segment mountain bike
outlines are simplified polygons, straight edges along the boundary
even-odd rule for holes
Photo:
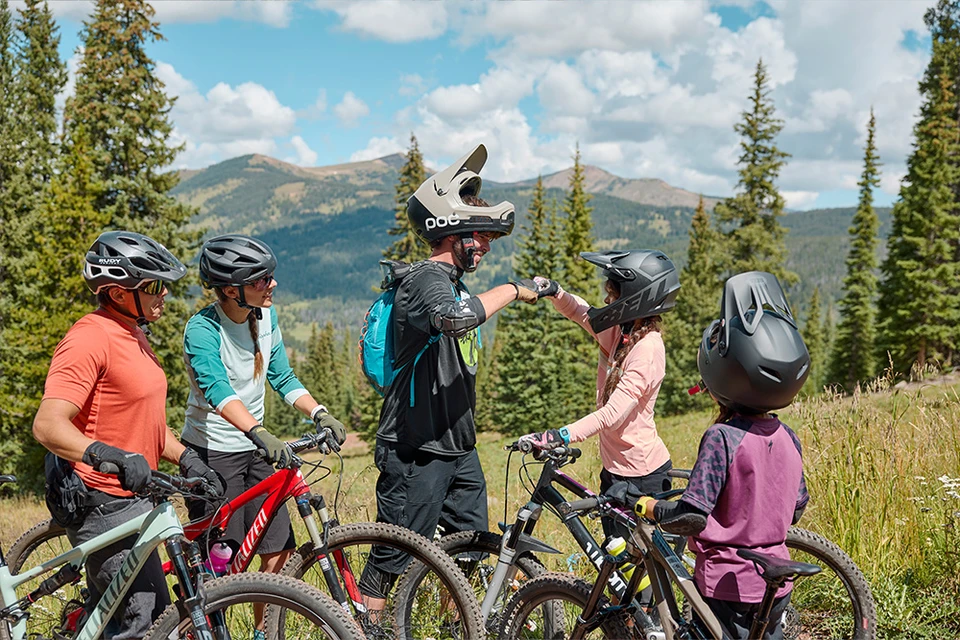
[[[281,469],[204,518],[184,526],[185,536],[200,545],[202,560],[207,559],[208,547],[220,537],[232,515],[253,499],[265,498],[251,528],[231,561],[229,574],[239,574],[248,568],[273,518],[289,498],[294,500],[311,539],[299,547],[287,564],[299,569],[285,568],[284,573],[306,581],[330,595],[343,610],[352,614],[368,636],[425,638],[441,628],[464,637],[477,637],[481,628],[479,607],[467,580],[452,559],[427,539],[399,526],[382,523],[339,524],[338,519],[331,515],[323,496],[312,494],[300,468],[327,469],[320,463],[310,463],[296,456],[289,468]],[[408,588],[394,591],[383,614],[373,620],[367,613],[357,583],[372,544],[402,551],[413,558],[420,579],[407,582]],[[11,570],[16,572],[71,547],[62,528],[49,521],[37,525],[22,535],[14,545],[17,555],[11,554]],[[52,607],[35,621],[30,631],[52,636],[52,630],[66,635],[85,598],[77,586],[74,591],[60,594],[60,607]],[[309,434],[288,444],[295,453],[318,448],[329,440],[329,430],[318,434]],[[281,622],[267,617],[267,626]]]
[[[0,636],[6,640],[23,640],[26,636],[26,622],[39,602],[64,585],[79,582],[83,565],[90,554],[139,533],[120,569],[73,637],[77,640],[99,639],[140,570],[158,547],[163,545],[173,564],[177,602],[166,609],[146,635],[148,639],[178,637],[187,637],[205,640],[251,637],[253,633],[252,606],[283,607],[286,632],[299,638],[360,639],[362,635],[358,627],[332,599],[317,590],[287,578],[257,573],[214,578],[202,570],[198,546],[184,538],[182,526],[169,499],[174,494],[184,494],[203,499],[213,496],[213,489],[203,478],[184,478],[155,471],[143,494],[152,498],[156,508],[18,575],[11,575],[0,550]],[[55,573],[21,597],[17,597],[17,589],[34,579],[58,569]],[[112,463],[100,463],[98,471],[117,474],[118,469]],[[0,476],[0,483],[15,482],[14,476]]]
[[[437,544],[457,560],[471,580],[481,602],[481,610],[488,634],[498,632],[506,600],[525,582],[546,572],[535,553],[560,553],[531,536],[544,509],[554,513],[569,531],[583,553],[597,569],[601,568],[605,553],[577,513],[559,511],[565,500],[560,489],[578,498],[594,497],[594,493],[559,469],[578,460],[581,451],[570,446],[549,450],[521,450],[517,442],[505,447],[511,454],[519,450],[524,454],[521,475],[531,500],[520,509],[512,526],[501,525],[504,535],[484,531],[462,532],[442,537]],[[866,579],[849,557],[833,543],[815,533],[791,526],[785,541],[793,559],[819,565],[823,572],[797,585],[786,615],[785,626],[786,637],[794,639],[821,638],[872,640],[876,637],[876,615],[874,601]],[[660,640],[664,635],[653,609],[638,607],[634,609],[635,626],[644,631],[646,640]],[[612,571],[607,579],[610,597],[620,603],[624,599],[628,580],[618,571]],[[686,538],[664,533],[664,539],[673,547],[675,554],[692,567],[693,561],[686,552]],[[631,531],[637,525],[634,515],[611,506],[605,513]],[[541,613],[545,632],[550,632],[554,614],[548,602]],[[542,462],[540,476],[534,482],[528,468]],[[689,478],[689,471],[673,470],[669,474],[677,479]],[[674,498],[683,493],[681,488],[658,496],[664,499]],[[534,462],[526,462],[528,454]],[[588,517],[598,517],[596,511]]]
[[[552,637],[575,640],[590,638],[628,639],[636,637],[633,614],[636,598],[643,582],[649,582],[653,593],[653,600],[666,640],[724,640],[725,632],[716,616],[701,596],[684,563],[656,523],[640,518],[623,553],[613,556],[605,553],[594,585],[567,574],[545,574],[526,583],[507,602],[500,629],[500,639],[515,639]],[[752,621],[749,638],[762,638],[769,625],[777,623],[771,616],[777,593],[783,586],[799,577],[816,575],[822,570],[819,566],[780,558],[748,549],[739,549],[737,555],[751,561],[766,584],[764,597]],[[614,604],[604,595],[610,576],[627,562],[646,568],[645,572],[633,571],[622,600]],[[567,514],[606,513],[613,510],[601,496],[561,504],[560,511]],[[541,631],[545,623],[536,617],[547,603],[563,611],[564,629],[555,630],[553,636],[545,636]]]

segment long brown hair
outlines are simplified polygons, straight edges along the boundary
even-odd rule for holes
[[[258,321],[255,313],[251,310],[249,310],[247,318],[248,329],[253,342],[254,356],[254,380],[260,378],[263,374],[263,356],[260,349],[259,340]],[[228,299],[220,287],[214,289],[221,304]]]
[[[626,340],[622,339],[615,349],[613,360],[609,366],[608,373],[601,396],[600,407],[604,406],[613,392],[622,377],[622,365],[627,355],[637,343],[650,333],[662,331],[662,317],[657,315],[636,320]]]

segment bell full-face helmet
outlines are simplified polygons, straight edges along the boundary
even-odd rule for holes
[[[602,275],[619,286],[620,294],[618,299],[603,308],[591,308],[588,312],[588,317],[595,334],[614,326],[630,323],[636,320],[661,314],[673,308],[680,289],[679,275],[674,263],[662,252],[654,250],[612,250],[599,252],[581,252],[580,257],[602,268]]]
[[[736,411],[755,414],[768,412],[789,405],[800,391],[809,373],[810,357],[778,280],[770,273],[753,271],[736,275],[726,281],[721,302],[721,318],[715,321],[704,331],[698,355],[698,368],[705,386],[720,403]]]
[[[475,148],[447,168],[432,176],[420,186],[407,202],[407,216],[418,238],[429,244],[449,235],[469,236],[476,232],[495,233],[503,236],[512,233],[515,220],[515,210],[512,203],[505,201],[488,207],[468,205],[463,200],[465,196],[479,197],[482,181],[479,174],[487,159],[487,150],[483,144],[478,144]]]

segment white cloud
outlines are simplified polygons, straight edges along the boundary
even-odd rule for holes
[[[352,91],[347,91],[344,96],[341,102],[333,108],[333,112],[343,125],[347,127],[353,127],[357,125],[359,119],[369,115],[370,111],[365,102],[355,96]]]
[[[585,85],[580,73],[565,63],[559,63],[550,66],[538,83],[537,90],[540,103],[546,110],[574,116],[588,114],[593,110],[595,102],[594,95]]]
[[[400,87],[397,93],[402,96],[410,96],[421,95],[425,92],[427,84],[424,78],[417,74],[405,74],[400,76]]]
[[[811,208],[817,199],[819,193],[815,191],[781,191],[782,195],[785,199],[787,208],[801,210]]]
[[[366,148],[352,154],[350,158],[350,162],[357,162],[375,159],[400,152],[405,152],[406,149],[400,141],[395,138],[383,137],[374,137],[369,142]]]
[[[290,136],[296,124],[296,117],[293,109],[280,103],[273,92],[256,83],[249,82],[233,87],[225,83],[218,83],[203,96],[193,83],[178,73],[171,64],[160,61],[156,66],[156,75],[166,86],[168,95],[178,97],[171,113],[178,139],[186,144],[185,150],[176,161],[177,166],[198,167],[235,156],[251,153],[276,154],[278,147],[276,139]]]
[[[305,109],[298,112],[296,116],[309,120],[319,119],[326,111],[327,107],[327,98],[325,89],[320,89],[314,103]]]
[[[207,23],[226,18],[267,24],[276,27],[285,27],[289,25],[293,3],[282,1],[258,0],[226,0],[212,1],[182,0],[152,0],[150,3],[155,11],[154,19],[162,24],[179,23]],[[89,0],[50,0],[49,5],[56,18],[77,21],[85,20],[93,12],[94,3]],[[21,0],[14,0],[10,6],[22,7],[25,3]]]
[[[402,43],[432,39],[440,36],[446,31],[448,23],[447,5],[442,2],[427,2],[407,3],[394,0],[354,0],[350,2],[339,0],[315,0],[314,6],[319,9],[334,11],[340,16],[342,29],[389,42]]]
[[[318,158],[318,154],[310,148],[300,135],[296,135],[291,138],[290,143],[293,146],[296,153],[294,163],[303,166],[314,166]]]
[[[426,95],[423,101],[430,111],[444,118],[457,119],[471,119],[482,113],[494,109],[511,108],[517,105],[521,99],[532,93],[536,72],[531,69],[498,67],[482,75],[476,84],[461,84],[437,88]]]

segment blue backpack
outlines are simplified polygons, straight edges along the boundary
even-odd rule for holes
[[[393,342],[393,324],[392,320],[394,300],[397,287],[402,279],[424,263],[416,263],[412,265],[390,260],[381,260],[380,264],[386,275],[380,286],[383,292],[371,305],[365,316],[358,345],[360,363],[364,374],[377,393],[382,397],[403,367],[396,366]],[[413,360],[414,368],[420,358],[430,346],[440,340],[442,334],[432,335]],[[413,382],[411,378],[411,407],[413,404]]]

